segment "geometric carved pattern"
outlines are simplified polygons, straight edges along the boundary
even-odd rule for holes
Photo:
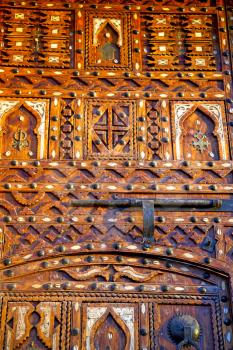
[[[70,26],[72,18],[72,13],[67,11],[50,11],[46,9],[46,11],[39,10],[30,11],[23,9],[14,9],[3,10],[0,15],[0,30],[3,34],[2,41],[2,47],[0,44],[0,64],[10,66],[14,65],[32,67],[48,67],[69,68],[72,64],[72,59],[70,49],[71,40],[70,33]]]
[[[73,157],[73,143],[74,135],[73,137],[74,131],[74,112],[72,108],[72,100],[63,100],[61,115],[60,137],[61,142],[60,153],[60,159],[72,159]]]
[[[147,15],[145,17],[145,28],[146,34],[144,42],[146,53],[144,60],[145,69],[164,70],[200,70],[216,70],[216,56],[217,52],[213,38],[213,19],[211,16],[181,15]]]
[[[20,347],[20,349],[36,349],[38,345],[40,349],[48,349],[50,350],[59,348],[60,339],[61,310],[61,302],[46,302],[36,303],[36,306],[29,302],[23,302],[17,303],[11,302],[9,305],[6,328],[7,328],[6,345],[6,349],[12,350]],[[41,348],[42,344],[46,346]]]
[[[135,158],[136,153],[135,144],[135,106],[134,102],[124,102],[103,100],[93,101],[89,100],[88,103],[86,120],[87,126],[86,133],[87,131],[88,145],[87,156],[89,159],[98,158],[112,159]]]

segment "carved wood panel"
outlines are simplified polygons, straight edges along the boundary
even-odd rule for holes
[[[232,87],[232,47],[233,1],[214,0],[106,1],[31,1],[7,0],[0,3],[0,267],[1,323],[0,348],[4,350],[182,350],[186,348],[202,350],[231,350],[233,346],[232,323],[232,282],[233,234],[232,205],[228,208],[225,201],[232,200],[233,180],[232,145],[233,106]],[[223,207],[204,210],[197,206],[177,205],[178,200],[206,201],[223,200]],[[155,201],[171,200],[176,209],[162,206],[149,207]]]

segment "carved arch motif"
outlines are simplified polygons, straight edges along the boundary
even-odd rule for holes
[[[48,104],[48,100],[31,100],[19,99],[17,100],[0,100],[0,157],[9,159],[13,158],[22,159],[34,158],[43,159],[47,157],[47,126]],[[5,134],[7,136],[6,140]]]
[[[110,344],[112,339],[114,339],[114,335],[116,336],[119,332],[122,333],[121,342],[122,342],[121,346],[123,346],[124,350],[133,350],[135,345],[135,312],[134,307],[124,306],[121,303],[121,306],[115,305],[101,306],[88,306],[86,310],[87,314],[86,339],[86,350],[95,350],[98,341],[98,337],[101,335],[103,330],[108,330],[109,328],[111,334],[106,334],[106,337],[110,336],[109,337]],[[117,342],[114,342],[115,347]]]
[[[210,155],[218,159],[227,160],[229,156],[229,152],[226,137],[227,130],[224,126],[225,118],[224,111],[224,107],[221,103],[203,102],[192,102],[174,103],[173,110],[174,115],[173,126],[173,132],[176,154],[176,159],[181,160],[182,158],[186,158],[187,149],[184,149],[182,138],[189,133],[187,126],[187,124],[185,128],[185,121],[192,117],[199,111],[204,116],[209,119],[209,124],[214,123],[212,134],[213,135],[212,140],[208,139],[207,135],[201,133],[197,125],[196,133],[193,134],[193,141],[192,143],[194,147],[197,145],[197,147],[200,151],[200,144],[203,150],[207,150],[210,144],[209,150],[213,145],[215,138],[217,142],[217,147],[215,144],[215,149],[218,149],[217,155],[210,152]],[[208,160],[209,155],[205,155],[205,159],[194,159],[197,160]],[[198,121],[200,124],[202,123]]]

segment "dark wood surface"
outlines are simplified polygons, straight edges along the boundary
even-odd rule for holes
[[[12,1],[2,0],[0,4],[0,274],[1,316],[0,350],[179,350],[187,349],[210,350],[232,350],[232,301],[233,219],[230,211],[175,208],[169,211],[151,207],[151,201],[157,199],[192,199],[231,200],[233,189],[232,137],[233,113],[232,79],[233,25],[233,2],[219,0],[101,1]],[[76,201],[113,201],[117,199],[141,199],[142,207],[118,207],[103,205],[71,205]]]

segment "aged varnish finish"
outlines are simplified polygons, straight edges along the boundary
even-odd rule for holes
[[[233,93],[232,89],[233,49],[233,2],[220,0],[138,0],[57,1],[1,0],[0,5],[0,275],[1,318],[0,349],[7,350],[233,350],[232,317],[233,269],[233,161]]]

